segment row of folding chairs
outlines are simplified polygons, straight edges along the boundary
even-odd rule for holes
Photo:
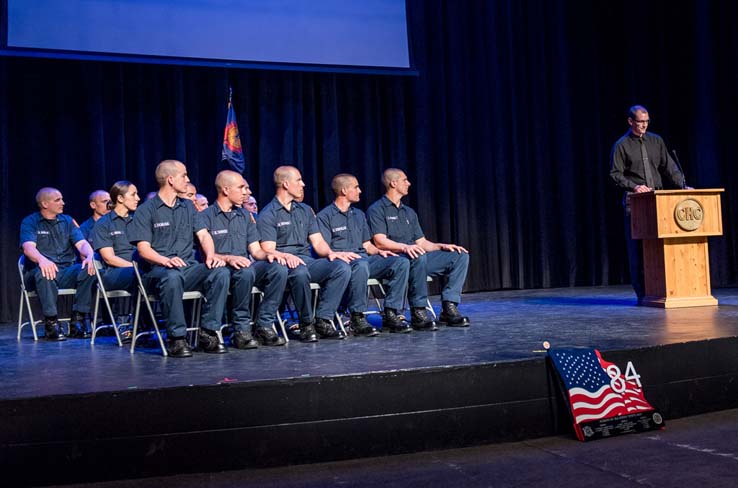
[[[135,300],[131,338],[130,352],[134,353],[137,342],[145,336],[155,336],[163,355],[167,356],[167,350],[161,333],[153,306],[158,300],[157,296],[148,292],[144,286],[137,262],[133,263],[137,291],[133,293],[127,290],[107,290],[102,279],[102,263],[95,259],[96,277],[97,282],[94,311],[91,322],[92,334],[91,343],[93,346],[98,334],[102,329],[109,328],[113,329],[119,347],[123,347],[123,341],[111,302],[112,299]],[[21,255],[18,261],[18,268],[21,285],[21,292],[19,308],[17,340],[20,340],[23,328],[30,325],[33,332],[34,340],[38,340],[37,325],[43,322],[34,318],[30,299],[37,297],[36,292],[29,290],[25,282],[24,271],[25,256]],[[185,291],[182,300],[192,302],[191,324],[187,330],[193,344],[196,345],[197,333],[199,329],[201,312],[204,295],[198,291]],[[369,279],[368,284],[377,309],[367,313],[381,313],[383,309],[380,299],[386,295],[382,282],[375,279]],[[317,309],[317,304],[321,287],[316,283],[310,283],[313,294],[313,310]],[[277,312],[276,317],[285,341],[290,342],[283,317]],[[105,323],[100,319],[101,301],[110,318],[111,323]],[[76,290],[72,287],[58,290],[59,296],[73,296]],[[345,335],[345,326],[340,314],[336,311],[335,322]],[[264,293],[256,287],[252,287],[252,293],[255,299],[261,299]],[[151,328],[140,327],[142,316],[142,307]],[[230,324],[224,323],[217,332],[220,340],[223,341],[223,332]],[[435,313],[429,300],[426,307],[435,317]],[[59,318],[59,322],[69,322],[69,317]],[[27,311],[29,319],[24,321],[24,311]],[[253,307],[257,300],[252,300]],[[427,281],[433,281],[430,276]]]

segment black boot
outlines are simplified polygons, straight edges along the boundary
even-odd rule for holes
[[[69,324],[69,336],[72,338],[80,338],[82,339],[92,337],[89,331],[86,323],[84,314],[73,310]]]
[[[345,335],[343,332],[336,329],[330,320],[323,319],[318,317],[315,321],[315,329],[322,339],[333,339],[340,340],[345,339]]]
[[[192,357],[192,351],[186,341],[184,337],[172,337],[167,340],[168,344],[167,347],[168,355],[171,357],[179,358]]]
[[[351,313],[351,326],[355,334],[368,337],[373,337],[378,335],[379,333],[366,319],[363,313],[360,312],[356,313]]]
[[[258,327],[255,332],[255,336],[258,341],[263,345],[268,346],[282,346],[286,344],[285,339],[276,334],[272,328],[262,327]]]
[[[385,329],[392,333],[407,333],[411,332],[411,329],[403,315],[397,313],[396,309],[389,308],[385,308],[382,320],[382,329]]]
[[[470,324],[468,317],[460,315],[456,303],[449,301],[442,301],[442,311],[439,317],[439,322],[444,324],[449,327],[468,327]]]
[[[308,323],[301,323],[299,328],[300,332],[299,336],[302,342],[317,342],[318,339],[314,323],[312,321]]]
[[[198,343],[199,347],[203,352],[215,354],[220,354],[227,353],[227,349],[224,344],[222,344],[216,332],[205,328],[200,328],[198,335]]]
[[[45,339],[51,341],[65,341],[66,337],[61,330],[58,323],[56,315],[52,317],[45,317],[44,320],[45,335]]]
[[[427,311],[424,307],[412,307],[411,314],[411,325],[413,329],[417,330],[430,331],[434,331],[439,330],[434,320],[429,317]]]
[[[252,336],[248,331],[234,331],[231,337],[231,345],[238,349],[253,349],[258,348],[258,343]]]

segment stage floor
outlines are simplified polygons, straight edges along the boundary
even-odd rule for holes
[[[738,336],[738,289],[718,289],[713,292],[721,305],[713,307],[668,310],[636,306],[631,287],[619,286],[490,292],[465,295],[460,310],[471,318],[472,326],[467,329],[442,329],[437,332],[414,332],[410,334],[383,334],[375,338],[350,338],[344,341],[322,341],[314,345],[291,341],[288,346],[244,351],[232,349],[225,355],[196,354],[188,359],[164,358],[155,348],[141,348],[131,355],[128,348],[118,348],[112,337],[99,337],[93,348],[88,340],[68,340],[62,343],[34,342],[27,327],[22,341],[16,341],[16,323],[0,325],[0,376],[3,386],[0,399],[7,399],[139,389],[175,387],[302,377],[318,377],[523,360],[542,356],[542,341],[549,341],[554,347],[575,346],[593,346],[603,351],[630,349],[716,338]]]

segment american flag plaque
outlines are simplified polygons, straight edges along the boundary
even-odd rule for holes
[[[663,416],[645,400],[639,376],[630,361],[623,373],[618,366],[603,359],[599,351],[592,348],[557,348],[548,350],[548,355],[563,384],[564,396],[568,404],[577,438],[583,441],[623,434],[664,428]]]

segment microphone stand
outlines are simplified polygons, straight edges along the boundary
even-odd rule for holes
[[[673,160],[682,175],[683,182],[682,183],[682,189],[683,189],[687,188],[686,179],[686,177],[678,158],[676,150],[672,149]]]

